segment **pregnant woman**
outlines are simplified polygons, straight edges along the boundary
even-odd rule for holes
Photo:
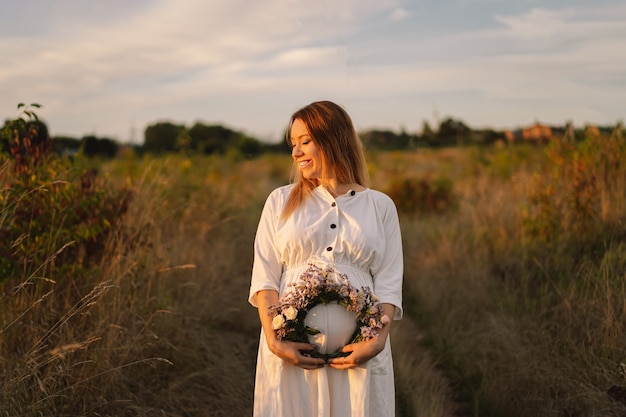
[[[286,138],[291,145],[295,176],[293,183],[276,189],[267,198],[259,223],[254,246],[254,259],[249,300],[258,310],[262,327],[257,362],[254,399],[254,417],[391,417],[395,415],[393,365],[388,334],[392,320],[402,318],[402,287],[403,265],[401,236],[396,207],[390,198],[381,192],[368,188],[368,174],[363,148],[349,115],[336,103],[321,100],[304,107],[291,116]],[[330,357],[317,354],[321,346],[313,341],[292,341],[279,337],[272,313],[285,295],[301,278],[313,258],[317,264],[321,260],[346,277],[354,288],[368,288],[375,294],[384,324],[375,337],[347,344],[339,348],[341,354]],[[335,309],[325,313],[323,328],[315,329],[332,340],[345,326]]]

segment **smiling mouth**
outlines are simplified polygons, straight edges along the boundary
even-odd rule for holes
[[[301,168],[303,168],[307,166],[311,163],[311,160],[304,160],[306,161],[302,161],[298,162],[298,166]]]

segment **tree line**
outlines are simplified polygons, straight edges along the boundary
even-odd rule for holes
[[[47,125],[39,119],[26,121],[24,129],[35,128],[39,136],[51,139],[52,151],[63,155],[79,153],[88,157],[113,158],[123,149],[132,148],[136,154],[159,154],[176,153],[230,155],[235,154],[248,159],[253,158],[263,153],[275,152],[286,153],[290,152],[289,144],[283,139],[275,143],[268,143],[222,125],[195,122],[191,127],[166,121],[160,121],[147,126],[144,132],[143,144],[123,144],[112,138],[87,135],[80,138],[61,136],[50,137]],[[432,128],[428,122],[424,121],[421,133],[410,133],[403,130],[399,133],[382,129],[373,129],[360,132],[360,136],[367,150],[412,150],[422,147],[442,147],[464,145],[488,145],[505,139],[505,132],[489,129],[472,129],[461,120],[450,117],[443,120],[436,128]],[[4,154],[9,150],[9,138],[1,137],[0,149]],[[6,120],[5,127],[10,122]]]

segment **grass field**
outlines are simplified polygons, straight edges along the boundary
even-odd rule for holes
[[[91,163],[79,160],[66,170],[48,168],[47,176],[31,188],[12,173],[8,159],[1,169],[0,229],[4,234],[16,227],[18,201],[31,206],[19,235],[12,235],[3,256],[20,260],[6,266],[0,301],[0,415],[111,416],[251,416],[254,370],[260,328],[256,310],[247,304],[254,234],[264,199],[273,188],[288,182],[291,166],[288,156],[269,155],[249,162],[233,158],[171,156],[159,158],[126,157],[97,165],[98,175],[83,198],[97,203],[78,219],[83,227],[69,232],[67,210],[61,210],[47,222],[34,220],[37,210],[81,199],[65,196]],[[397,416],[624,416],[626,405],[618,399],[626,380],[619,370],[626,361],[626,145],[621,137],[590,137],[582,144],[557,141],[545,147],[526,146],[481,148],[422,149],[408,153],[369,153],[372,187],[390,193],[400,210],[405,255],[404,320],[395,323],[391,334],[396,367]],[[105,213],[107,221],[98,223],[96,213]],[[17,183],[25,191],[16,198]]]

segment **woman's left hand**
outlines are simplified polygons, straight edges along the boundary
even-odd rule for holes
[[[383,303],[381,306],[386,317],[386,324],[378,332],[378,336],[369,340],[345,345],[340,352],[349,353],[347,356],[330,359],[327,362],[332,368],[344,370],[357,367],[365,363],[376,356],[384,349],[390,329],[391,325],[390,317],[394,317],[395,307],[390,304]]]
[[[349,344],[344,346],[340,351],[350,354],[346,356],[330,359],[328,361],[329,366],[336,369],[343,370],[354,368],[359,366],[365,363],[380,353],[385,348],[386,334],[385,337],[378,337],[365,341]]]

